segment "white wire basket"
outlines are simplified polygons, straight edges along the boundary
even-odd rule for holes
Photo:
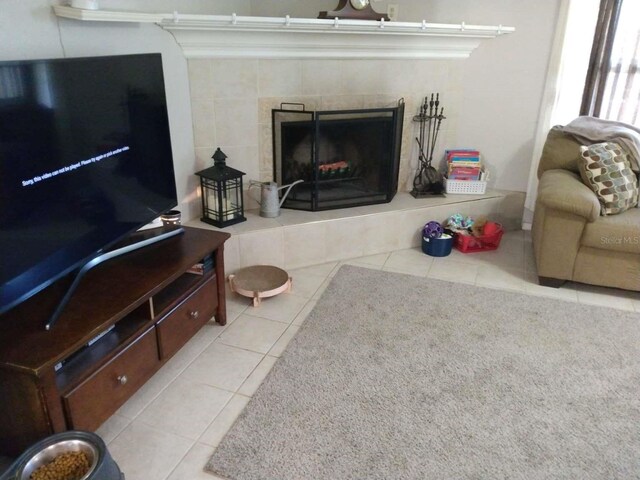
[[[477,181],[471,180],[450,180],[445,178],[445,185],[447,194],[484,194],[486,191],[487,181],[481,180]]]

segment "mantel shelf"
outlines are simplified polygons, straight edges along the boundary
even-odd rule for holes
[[[103,10],[86,10],[65,6],[53,6],[56,16],[83,21],[152,23],[172,33],[188,58],[222,57],[231,58],[326,58],[433,59],[467,58],[482,40],[514,32],[514,27],[456,24],[439,24],[423,22],[392,22],[360,20],[294,18],[290,17],[258,17],[230,15],[214,15],[167,13],[149,13]]]

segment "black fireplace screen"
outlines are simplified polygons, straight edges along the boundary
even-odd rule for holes
[[[395,108],[314,112],[295,110],[273,109],[274,179],[280,185],[286,185],[300,179],[304,181],[292,188],[283,206],[288,208],[315,211],[390,202],[397,190],[404,105],[402,101]]]

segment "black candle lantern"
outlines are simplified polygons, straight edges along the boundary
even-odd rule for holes
[[[203,213],[202,221],[221,228],[245,221],[243,206],[243,196],[242,177],[245,173],[227,166],[226,161],[227,156],[218,147],[213,156],[214,166],[195,173],[200,177]]]

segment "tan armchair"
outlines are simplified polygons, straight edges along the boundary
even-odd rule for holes
[[[640,208],[632,208],[620,214],[607,216],[600,216],[600,205],[596,196],[590,188],[583,184],[579,174],[580,143],[564,132],[561,127],[555,127],[548,133],[538,170],[539,184],[532,229],[532,236],[539,283],[546,286],[558,287],[568,280],[584,283],[640,291]]]

